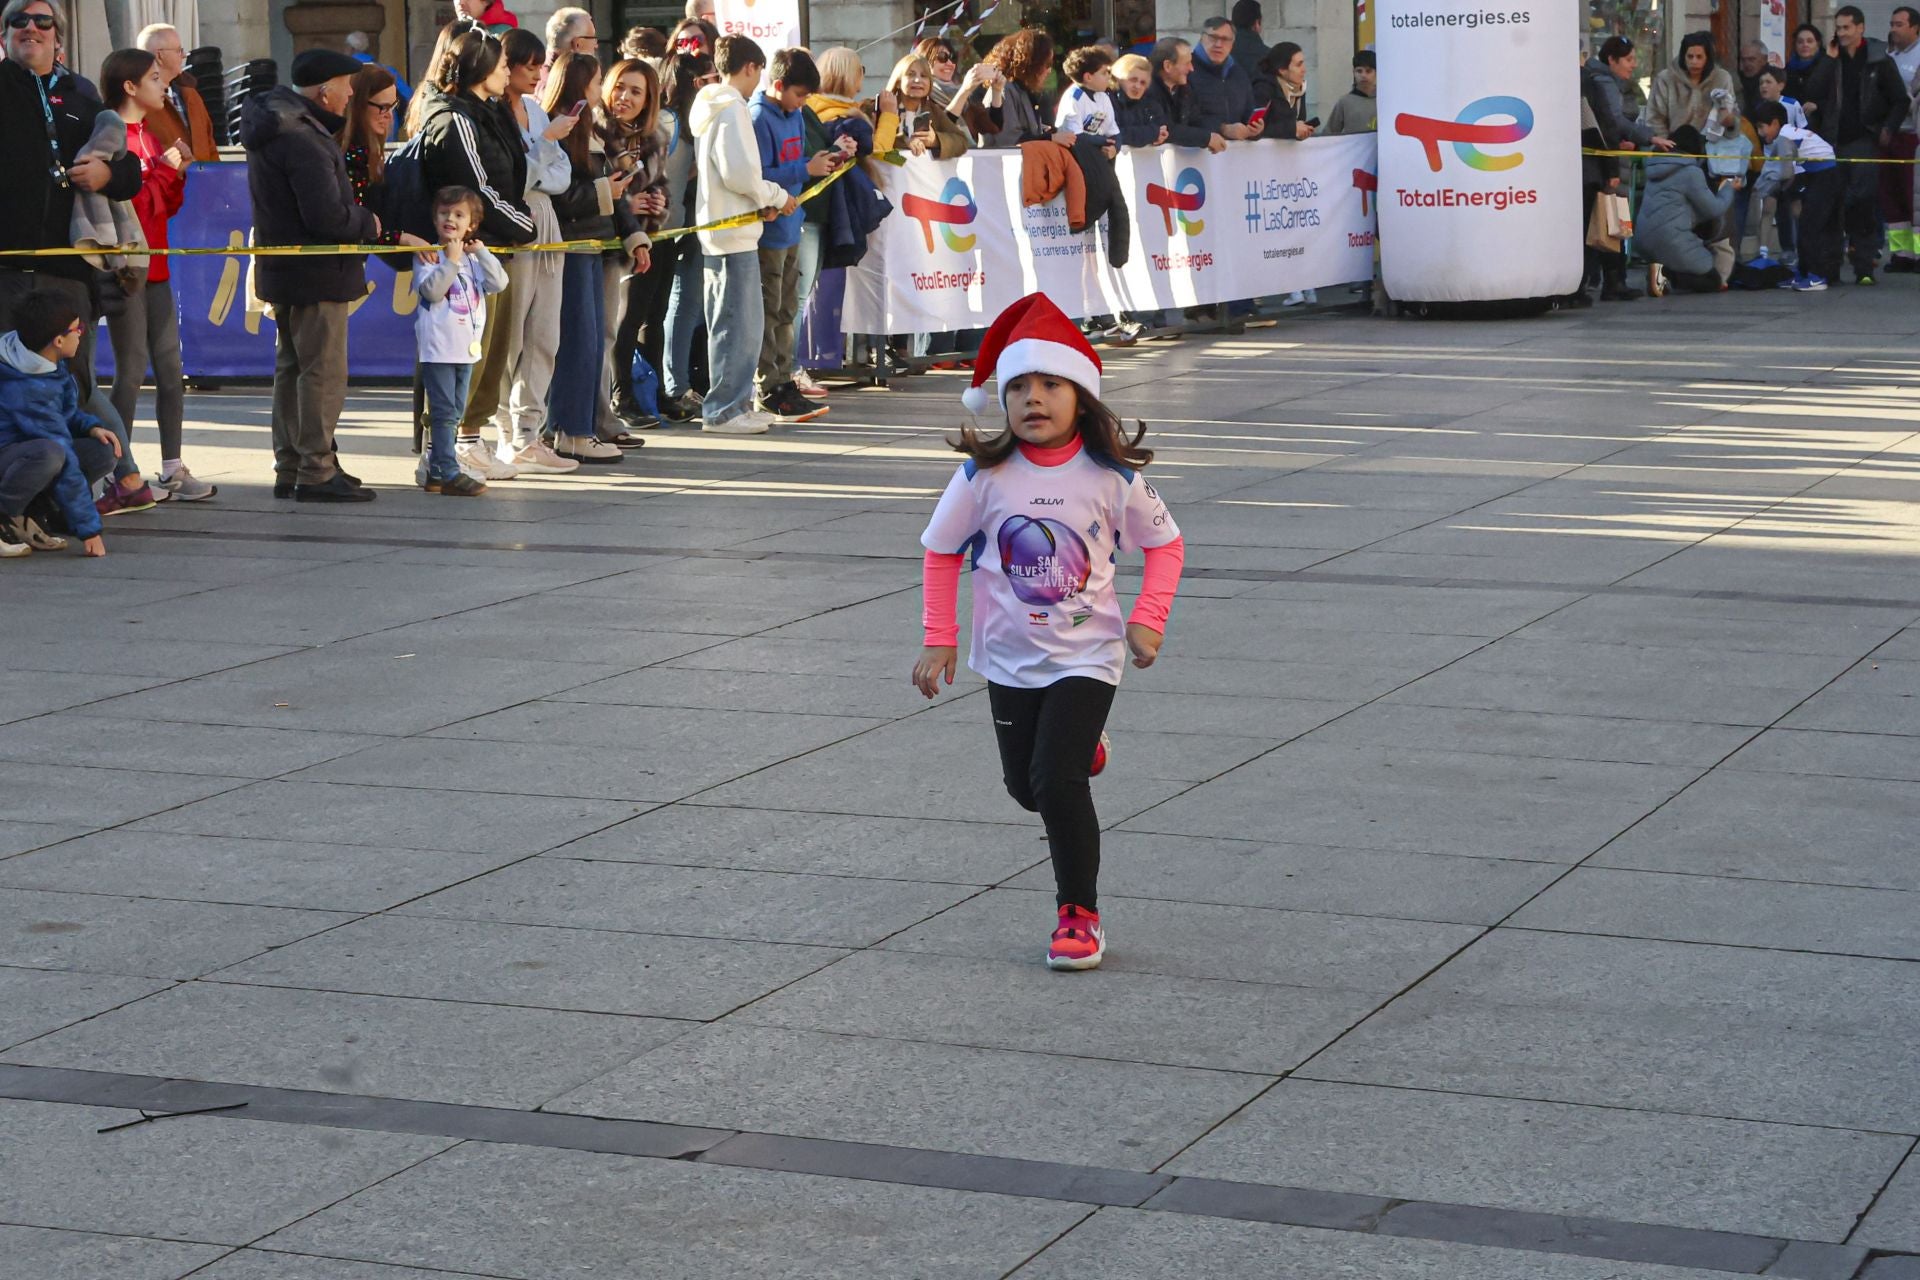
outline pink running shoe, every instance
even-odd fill
[[[1052,969],[1077,971],[1098,968],[1104,956],[1105,937],[1098,914],[1071,904],[1059,908],[1058,925],[1052,936],[1046,964]]]
[[[1090,777],[1096,777],[1102,773],[1108,762],[1110,746],[1110,739],[1104,731],[1096,745],[1090,769]]]

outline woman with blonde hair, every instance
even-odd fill
[[[934,77],[931,65],[924,56],[909,53],[896,63],[882,92],[867,107],[875,123],[875,149],[884,154],[898,149],[916,156],[929,155],[937,159],[953,159],[966,153],[969,143],[965,131],[933,95]]]

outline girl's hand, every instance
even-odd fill
[[[898,108],[898,101],[896,95],[889,90],[882,90],[876,97],[876,109],[883,114],[897,114]]]
[[[634,248],[631,255],[634,274],[645,274],[650,271],[651,265],[650,246],[641,245]]]
[[[1144,669],[1153,665],[1163,642],[1163,634],[1141,623],[1129,623],[1126,628],[1126,641],[1135,667]]]
[[[564,138],[573,131],[578,118],[563,114],[552,119],[542,135],[549,141],[558,141]]]
[[[608,176],[608,180],[613,196],[617,199],[623,196],[634,177],[634,171],[620,171]]]
[[[191,156],[184,151],[180,145],[176,143],[168,148],[163,154],[161,158],[165,164],[177,170],[184,171],[191,161]]]
[[[934,698],[937,694],[942,675],[946,684],[952,686],[957,664],[957,647],[927,645],[914,668],[912,679],[915,686],[928,700]]]

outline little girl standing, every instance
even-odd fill
[[[1046,960],[1052,969],[1095,969],[1105,954],[1105,935],[1097,909],[1100,831],[1088,780],[1106,763],[1104,726],[1128,651],[1136,667],[1149,667],[1157,657],[1183,561],[1184,543],[1160,496],[1137,473],[1154,455],[1140,446],[1145,428],[1129,440],[1114,413],[1098,400],[1101,363],[1074,323],[1046,296],[1035,293],[1007,308],[987,331],[965,402],[976,416],[989,406],[984,380],[996,376],[1007,428],[986,438],[964,428],[954,447],[969,456],[948,485],[924,534],[925,646],[912,678],[925,697],[935,697],[942,676],[951,685],[957,656],[956,598],[962,556],[972,556],[974,605],[968,665],[987,679],[1006,786],[1018,804],[1043,818],[1056,876],[1058,915]],[[1145,550],[1142,593],[1125,622],[1113,586],[1117,555],[1127,545]]]

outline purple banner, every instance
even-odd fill
[[[188,378],[272,378],[276,333],[271,319],[246,310],[247,257],[222,255],[170,258],[170,272],[179,313],[184,366]],[[410,273],[398,276],[377,258],[367,259],[368,296],[352,307],[349,324],[349,369],[354,376],[410,378],[415,363]],[[252,222],[246,162],[194,163],[188,172],[184,206],[170,225],[170,242],[179,247],[244,246]],[[109,376],[113,365],[103,324],[96,367]]]

